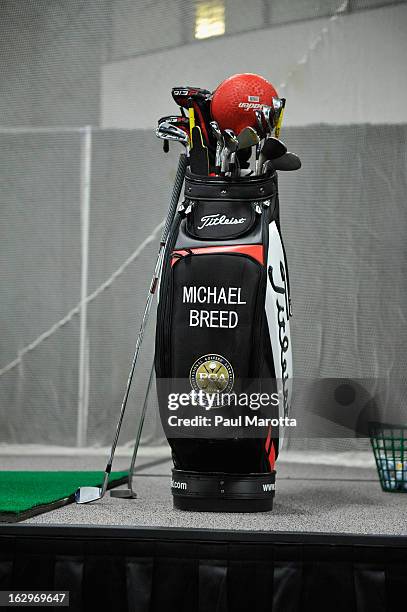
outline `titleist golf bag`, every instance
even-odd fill
[[[235,511],[263,511],[272,509],[275,486],[275,464],[281,439],[279,417],[288,416],[292,370],[291,345],[289,319],[291,315],[289,282],[286,258],[280,232],[277,176],[275,172],[267,175],[239,178],[186,176],[184,201],[179,207],[167,243],[160,286],[156,333],[155,365],[161,418],[172,452],[174,464],[172,486],[175,507],[190,510]],[[241,396],[258,398],[264,390],[277,401],[265,407],[241,402]],[[229,399],[224,403],[219,401],[224,395]]]

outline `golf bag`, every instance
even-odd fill
[[[185,180],[185,197],[173,222],[166,248],[160,285],[156,332],[155,366],[161,418],[172,452],[174,464],[172,483],[174,506],[181,509],[219,511],[263,511],[272,509],[275,486],[275,463],[281,442],[280,417],[289,415],[292,369],[290,329],[291,306],[287,262],[280,231],[277,174],[272,172],[266,175],[240,178],[202,177],[188,173]],[[278,400],[266,408],[254,409],[241,403],[241,395],[253,397],[253,392],[264,392]],[[181,397],[182,392],[187,399],[182,405],[170,406],[169,397]],[[218,401],[223,396],[229,397],[225,405]],[[211,405],[210,397],[218,399]]]

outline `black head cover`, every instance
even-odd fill
[[[192,130],[192,140],[190,154],[190,167],[192,173],[204,176],[208,176],[209,172],[209,167],[208,152],[207,147],[205,147],[203,143],[201,129],[196,125]]]

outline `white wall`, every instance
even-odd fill
[[[177,110],[169,93],[173,86],[187,84],[213,89],[225,78],[237,72],[257,72],[270,80],[277,86],[286,80],[289,73],[294,72],[288,79],[286,88],[278,92],[288,98],[285,125],[303,125],[321,122],[340,124],[359,123],[399,123],[407,121],[407,89],[405,64],[407,56],[407,4],[343,15],[333,22],[326,19],[320,19],[216,38],[183,46],[165,51],[156,52],[106,64],[102,69],[101,122],[102,127],[141,128],[154,126],[158,117]],[[309,50],[315,40],[322,32],[322,39],[313,51]],[[308,58],[305,64],[297,63],[308,51]],[[120,37],[120,28],[115,27],[115,35]]]

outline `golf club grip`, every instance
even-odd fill
[[[180,156],[171,199],[168,213],[167,217],[162,234],[161,241],[161,245],[165,244],[173,221],[178,203],[182,188],[186,171],[187,165],[187,158],[185,154],[181,154]]]

